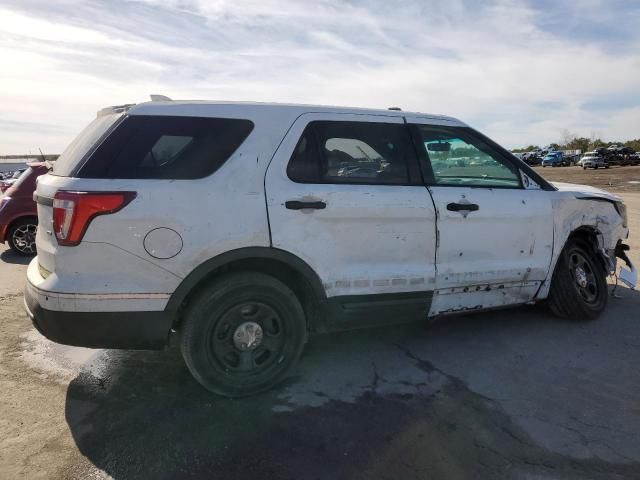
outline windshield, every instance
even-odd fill
[[[77,165],[110,128],[115,124],[118,119],[122,117],[122,113],[99,116],[91,122],[68,146],[63,152],[54,164],[51,173],[60,176],[69,176]]]

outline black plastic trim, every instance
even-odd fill
[[[33,194],[33,200],[38,204],[51,207],[53,206],[53,201],[54,199],[50,197],[46,197],[41,195],[38,195],[35,191]]]
[[[139,312],[82,312],[54,311],[43,308],[27,288],[24,295],[25,308],[35,327],[43,336],[55,342],[67,345],[95,348],[136,349],[161,350],[167,345],[173,317],[169,312],[163,311]]]
[[[404,323],[423,320],[427,320],[433,297],[433,291],[418,291],[410,292],[358,295],[350,295],[330,297],[327,302],[327,323],[328,329],[334,331]]]

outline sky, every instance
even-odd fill
[[[59,153],[103,106],[147,101],[150,94],[162,94],[177,99],[245,100],[338,105],[378,108],[397,106],[404,110],[451,115],[464,121],[508,148],[561,141],[567,132],[611,141],[640,138],[640,0],[527,1],[523,0],[315,0],[219,0],[59,1],[0,0],[0,154]]]

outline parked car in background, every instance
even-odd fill
[[[36,255],[36,250],[35,240],[38,222],[36,204],[33,199],[33,194],[36,188],[36,178],[48,172],[48,164],[43,162],[29,163],[28,167],[5,193],[0,202],[0,243],[7,242],[11,249],[21,255]]]
[[[579,164],[584,169],[591,168],[595,169],[602,168],[609,168],[608,164],[603,157],[594,153],[592,154],[587,153],[580,161]]]
[[[288,376],[311,333],[353,328],[545,301],[557,315],[578,321],[596,318],[608,304],[607,275],[616,270],[616,255],[624,259],[630,269],[619,278],[635,286],[633,265],[625,255],[628,233],[626,208],[621,198],[593,187],[551,183],[490,139],[455,118],[408,112],[297,105],[211,102],[161,101],[104,109],[60,157],[50,173],[39,179],[34,197],[39,205],[38,256],[28,265],[25,306],[38,331],[55,342],[98,348],[165,348],[173,331],[178,332],[181,351],[191,373],[207,389],[230,397],[262,392]]]
[[[540,165],[542,159],[541,155],[537,152],[535,151],[531,151],[533,152],[527,152],[523,154],[520,158],[523,162],[524,161],[527,165],[532,166]]]
[[[26,169],[22,169],[10,173],[3,178],[0,182],[0,193],[4,193],[15,183],[25,170]]]
[[[551,167],[562,166],[569,166],[569,161],[564,157],[563,152],[557,151],[552,152],[548,152],[544,157],[541,164],[543,168],[544,167],[551,166]]]

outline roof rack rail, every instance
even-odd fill
[[[401,111],[403,110],[399,107],[389,107],[388,110],[395,111]]]

